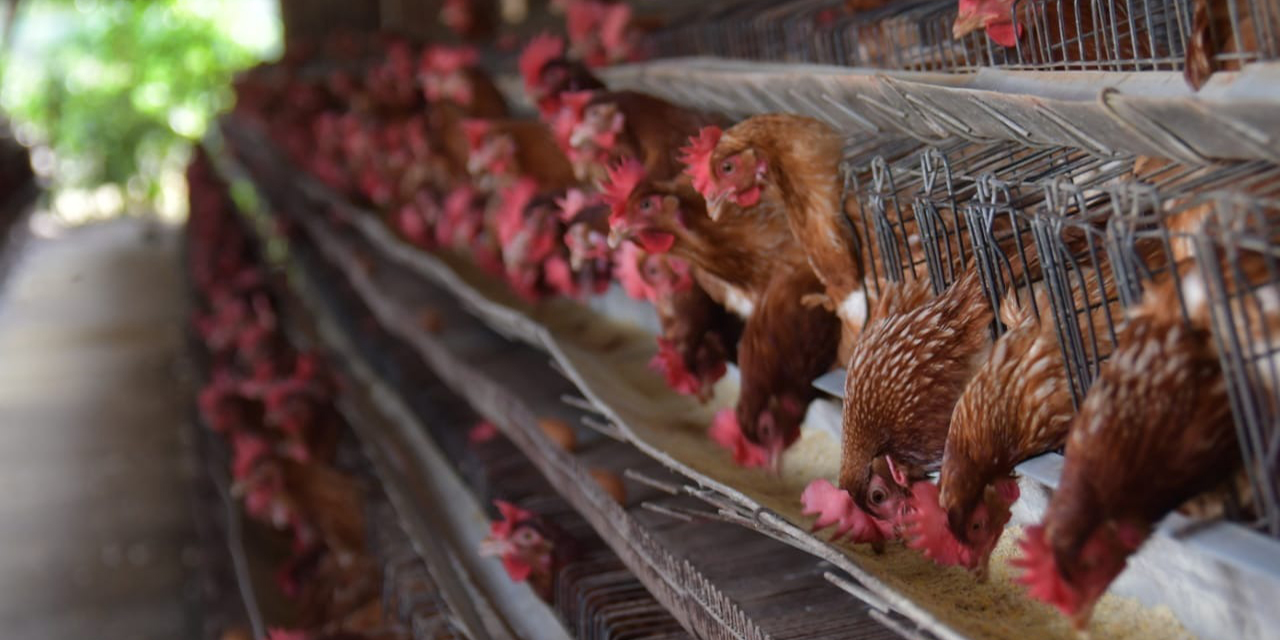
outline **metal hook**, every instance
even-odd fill
[[[1161,150],[1166,157],[1174,158],[1187,163],[1201,166],[1211,164],[1213,160],[1198,152],[1188,143],[1176,134],[1130,105],[1121,92],[1113,87],[1107,87],[1100,92],[1099,101],[1104,110],[1122,125],[1156,148]]]

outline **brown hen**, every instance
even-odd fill
[[[896,520],[902,515],[909,486],[937,467],[942,458],[952,411],[964,388],[980,366],[989,349],[992,314],[976,271],[969,271],[936,298],[931,296],[931,285],[926,279],[890,286],[877,304],[873,317],[853,347],[845,386],[842,452],[839,487],[849,492],[858,506],[884,520]]]
[[[570,155],[579,178],[585,181],[598,181],[604,179],[608,167],[625,158],[637,158],[651,178],[659,181],[673,179],[679,175],[683,167],[680,161],[680,148],[704,126],[723,124],[723,118],[712,114],[688,109],[647,94],[631,91],[599,92],[592,96],[582,112],[581,120],[573,125],[568,142],[573,151]]]
[[[851,333],[856,335],[866,320],[868,310],[858,236],[844,212],[843,187],[840,170],[844,141],[839,132],[816,119],[788,114],[767,114],[749,118],[724,131],[709,128],[701,132],[684,156],[695,187],[707,200],[709,213],[719,220],[722,209],[731,203],[745,210],[783,211],[793,237],[804,251],[812,269],[824,285],[826,294],[824,304],[838,315]]]
[[[630,160],[610,170],[609,180],[604,186],[606,198],[614,207],[610,219],[610,243],[614,246],[625,240],[634,240],[650,253],[667,252],[687,260],[696,267],[724,281],[733,289],[720,301],[744,318],[750,314],[779,270],[808,269],[803,252],[793,239],[782,217],[760,218],[744,215],[729,215],[716,222],[707,217],[705,200],[685,181],[657,182],[649,178],[638,161]]]
[[[1208,327],[1207,300],[1202,279],[1182,263],[1181,293],[1174,279],[1152,286],[1119,330],[1116,350],[1104,365],[1070,428],[1063,472],[1042,524],[1028,529],[1020,564],[1029,570],[1023,579],[1030,587],[1032,595],[1057,606],[1083,629],[1095,604],[1160,518],[1193,496],[1227,480],[1240,462],[1226,385]],[[1188,301],[1189,323],[1183,316],[1178,297]]]
[[[810,402],[819,395],[811,381],[833,368],[841,330],[839,320],[821,306],[807,306],[800,303],[802,296],[822,293],[823,285],[806,265],[796,268],[777,272],[768,285],[745,327],[738,350],[738,364],[741,374],[741,387],[736,413],[741,432],[747,440],[764,448],[771,468],[778,470],[782,452],[799,438],[801,425]]]

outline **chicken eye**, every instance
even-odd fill
[[[647,199],[642,200],[639,206],[641,210],[647,212],[651,210],[652,206],[651,199],[645,198]]]
[[[885,492],[880,489],[876,489],[871,492],[870,497],[872,504],[879,505],[883,503],[887,497]]]
[[[732,174],[735,169],[735,165],[729,161],[724,161],[720,167],[721,173],[727,175]]]

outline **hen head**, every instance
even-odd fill
[[[535,103],[541,105],[544,100],[552,97],[550,89],[557,78],[550,78],[551,71],[549,64],[564,57],[565,45],[563,39],[548,33],[542,33],[531,39],[520,55],[518,65],[526,89]]]
[[[886,521],[898,521],[909,511],[911,479],[925,476],[923,470],[908,467],[888,455],[879,455],[873,458],[870,463],[862,463],[845,453],[842,457],[839,487],[848,492],[858,507],[873,516]]]
[[[502,500],[494,500],[502,519],[492,522],[489,536],[480,543],[479,555],[499,557],[510,578],[516,582],[525,581],[536,575],[544,575],[549,572],[552,564],[553,543],[535,525],[534,514]]]
[[[585,117],[585,110],[595,96],[595,91],[586,90],[566,92],[559,95],[557,108],[546,116],[547,123],[557,144],[571,161],[585,155],[571,144],[574,133]]]
[[[693,286],[693,279],[689,263],[683,260],[668,256],[656,254],[647,254],[640,264],[640,275],[648,286],[653,297],[661,299],[667,298],[676,293],[686,291]]]
[[[855,543],[871,543],[878,551],[882,548],[885,540],[894,538],[896,527],[895,522],[878,519],[858,507],[848,493],[838,488],[825,478],[813,480],[807,487],[801,496],[804,514],[817,516],[811,530],[816,531],[834,526],[833,540],[848,539]]]
[[[806,409],[806,403],[787,394],[744,394],[740,396],[737,413],[744,437],[751,443],[763,449],[766,453],[770,468],[780,472],[783,452],[799,439],[801,427]],[[750,402],[758,397],[764,401]]]
[[[561,96],[566,93],[601,91],[608,87],[582,63],[561,57],[548,61],[543,67],[539,77],[542,88],[531,90],[540,113],[545,119],[558,111],[562,104]]]
[[[687,366],[683,355],[677,347],[675,342],[666,338],[658,338],[658,351],[648,364],[651,369],[662,374],[671,389],[681,394],[701,397],[703,390],[703,382]]]
[[[572,91],[585,91],[602,90],[605,85],[582,65],[564,57],[564,41],[559,37],[542,33],[531,40],[520,55],[520,76],[525,79],[525,89],[544,118],[555,115],[561,106],[561,93]]]
[[[426,98],[432,102],[450,100],[461,105],[470,105],[473,98],[472,84],[465,71],[476,64],[478,53],[473,47],[451,47],[438,45],[427,48],[423,53],[419,66],[419,76]]]
[[[978,466],[964,455],[945,455],[943,465],[941,487],[937,502],[939,507],[946,515],[946,525],[957,539],[977,550],[986,549],[988,554],[998,540],[1009,517],[1011,505],[1017,500],[1020,494],[1016,480],[1010,476],[1003,476],[990,481],[978,471]]]
[[[489,121],[480,119],[463,120],[462,127],[468,143],[467,171],[475,179],[490,177],[504,177],[519,171],[516,165],[516,147],[513,139],[507,134],[496,132]]]
[[[1031,596],[1054,606],[1071,619],[1076,629],[1083,630],[1087,625],[1094,606],[1110,584],[1125,568],[1128,556],[1140,546],[1147,534],[1138,526],[1127,524],[1099,526],[1082,545],[1069,545],[1065,548],[1057,542],[1052,524],[1028,527],[1020,544],[1022,555],[1012,563],[1025,571],[1018,581],[1027,586]]]
[[[568,145],[572,153],[567,154],[574,168],[575,174],[580,180],[598,179],[602,170],[607,171],[607,164],[611,158],[629,155],[620,145],[620,136],[625,127],[626,121],[625,116],[613,101],[597,101],[593,98],[592,102],[582,107],[581,115],[576,121],[569,132]]]
[[[630,158],[609,169],[607,178],[602,187],[605,202],[612,208],[609,218],[610,232],[608,240],[610,248],[617,248],[624,240],[636,240],[647,253],[658,254],[668,253],[674,244],[676,236],[662,228],[663,219],[679,212],[679,204],[676,198],[652,192],[645,182],[646,173],[642,164],[637,160]]]
[[[578,189],[569,189],[564,197],[556,201],[560,209],[560,219],[568,226],[563,239],[569,254],[569,264],[572,270],[579,271],[592,262],[602,262],[607,266],[610,249],[605,234],[592,222],[602,219],[606,205],[600,203],[595,194],[588,194]]]
[[[1004,47],[1015,47],[1022,33],[1022,25],[1015,23],[1012,17],[1013,0],[959,0],[957,17],[953,25],[953,38],[959,39],[974,31],[981,29],[985,30],[990,40]]]
[[[695,188],[706,199],[708,215],[714,220],[719,219],[724,202],[728,200],[742,207],[751,207],[759,203],[768,171],[768,163],[758,151],[745,140],[727,137],[719,127],[709,126],[703,128],[681,151],[686,174],[691,177]]]
[[[920,550],[940,564],[946,565],[959,564],[975,572],[982,581],[986,579],[989,559],[1011,515],[1010,506],[1018,497],[1018,488],[1014,478],[1006,477],[987,488],[982,501],[968,509],[946,509],[946,495],[940,496],[938,487],[927,481],[916,482],[913,486],[908,509],[907,524],[911,547]]]

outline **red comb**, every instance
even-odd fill
[[[893,524],[876,519],[859,508],[847,492],[834,486],[828,479],[816,479],[810,483],[802,494],[803,514],[818,516],[811,530],[816,531],[834,525],[835,529],[832,540],[847,538],[856,543],[875,543],[893,537]]]
[[[446,216],[451,217],[459,217],[471,211],[475,193],[472,188],[468,185],[463,184],[455,188],[450,192],[445,201],[444,206]]]
[[[491,441],[499,435],[497,428],[493,423],[486,421],[482,421],[473,426],[468,432],[468,442],[473,445]]]
[[[658,338],[658,351],[649,363],[649,368],[662,374],[670,388],[684,395],[696,395],[700,391],[701,383],[687,368],[681,355],[675,348],[674,344],[671,340],[664,338]]]
[[[581,290],[568,261],[563,256],[555,255],[546,259],[543,263],[544,278],[549,286],[555,291],[562,295],[569,297],[577,297]]]
[[[1028,588],[1029,594],[1040,601],[1053,605],[1066,615],[1073,616],[1081,607],[1083,599],[1078,590],[1063,578],[1057,566],[1053,551],[1046,538],[1044,525],[1026,527],[1024,537],[1018,542],[1023,555],[1011,561],[1013,565],[1025,571],[1017,580]]]
[[[586,107],[595,96],[594,91],[573,91],[560,94],[560,105],[558,110],[551,115],[548,124],[557,142],[566,153],[572,150],[570,142],[574,131],[583,121]]]
[[[730,451],[734,460],[738,465],[749,468],[754,467],[766,467],[769,463],[769,455],[766,449],[747,440],[743,434],[733,408],[725,408],[717,412],[709,432],[711,439]]]
[[[494,500],[494,504],[497,508],[502,519],[491,522],[490,537],[501,539],[508,538],[514,530],[516,525],[532,518],[534,513],[523,509],[509,502],[501,500]]]
[[[906,516],[906,534],[908,546],[919,551],[939,564],[946,566],[959,565],[971,568],[976,560],[975,555],[969,547],[956,539],[948,527],[946,512],[939,505],[939,488],[933,483],[926,481],[919,481],[912,486],[912,494],[909,500],[911,511]]]
[[[723,131],[717,126],[708,126],[701,129],[697,135],[690,138],[689,144],[681,149],[681,160],[686,166],[685,173],[692,178],[694,188],[705,197],[712,189],[712,177],[710,163],[711,155],[719,142]]]
[[[499,243],[505,247],[515,238],[524,224],[524,213],[529,203],[537,192],[537,184],[532,178],[522,177],[501,192],[501,202],[496,221]]]
[[[631,19],[631,7],[625,3],[619,3],[607,7],[603,13],[599,30],[601,43],[611,60],[617,60],[624,59],[628,52],[628,44],[626,38]]]
[[[596,1],[578,1],[569,3],[566,10],[566,30],[571,41],[577,43],[589,39],[593,36],[597,26],[603,17],[603,7]]]
[[[641,261],[647,257],[642,250],[633,243],[628,242],[621,245],[615,253],[615,274],[624,291],[632,298],[640,300],[652,300],[655,294],[652,287],[644,277],[641,271]]]
[[[235,479],[246,479],[258,461],[270,451],[269,443],[261,437],[245,432],[236,432],[233,436],[233,455],[232,474]]]
[[[541,72],[548,62],[563,56],[565,47],[564,41],[560,38],[547,33],[542,33],[532,38],[521,53],[518,62],[518,67],[523,78],[527,89],[533,89],[539,84]]]
[[[587,90],[579,91],[565,92],[561,94],[561,100],[563,105],[571,109],[576,119],[580,121],[586,107],[595,96],[595,91]]]
[[[634,158],[629,158],[613,166],[608,168],[606,180],[600,186],[604,202],[611,207],[610,225],[620,220],[625,214],[625,204],[636,188],[646,176],[644,165]]]
[[[465,46],[453,47],[438,45],[429,47],[424,51],[420,63],[420,70],[433,72],[441,74],[450,74],[474,65],[478,59],[478,53],[475,48]]]
[[[476,118],[469,118],[464,120],[461,125],[465,137],[466,137],[469,148],[472,151],[479,149],[484,139],[492,128],[492,124],[488,120]]]

